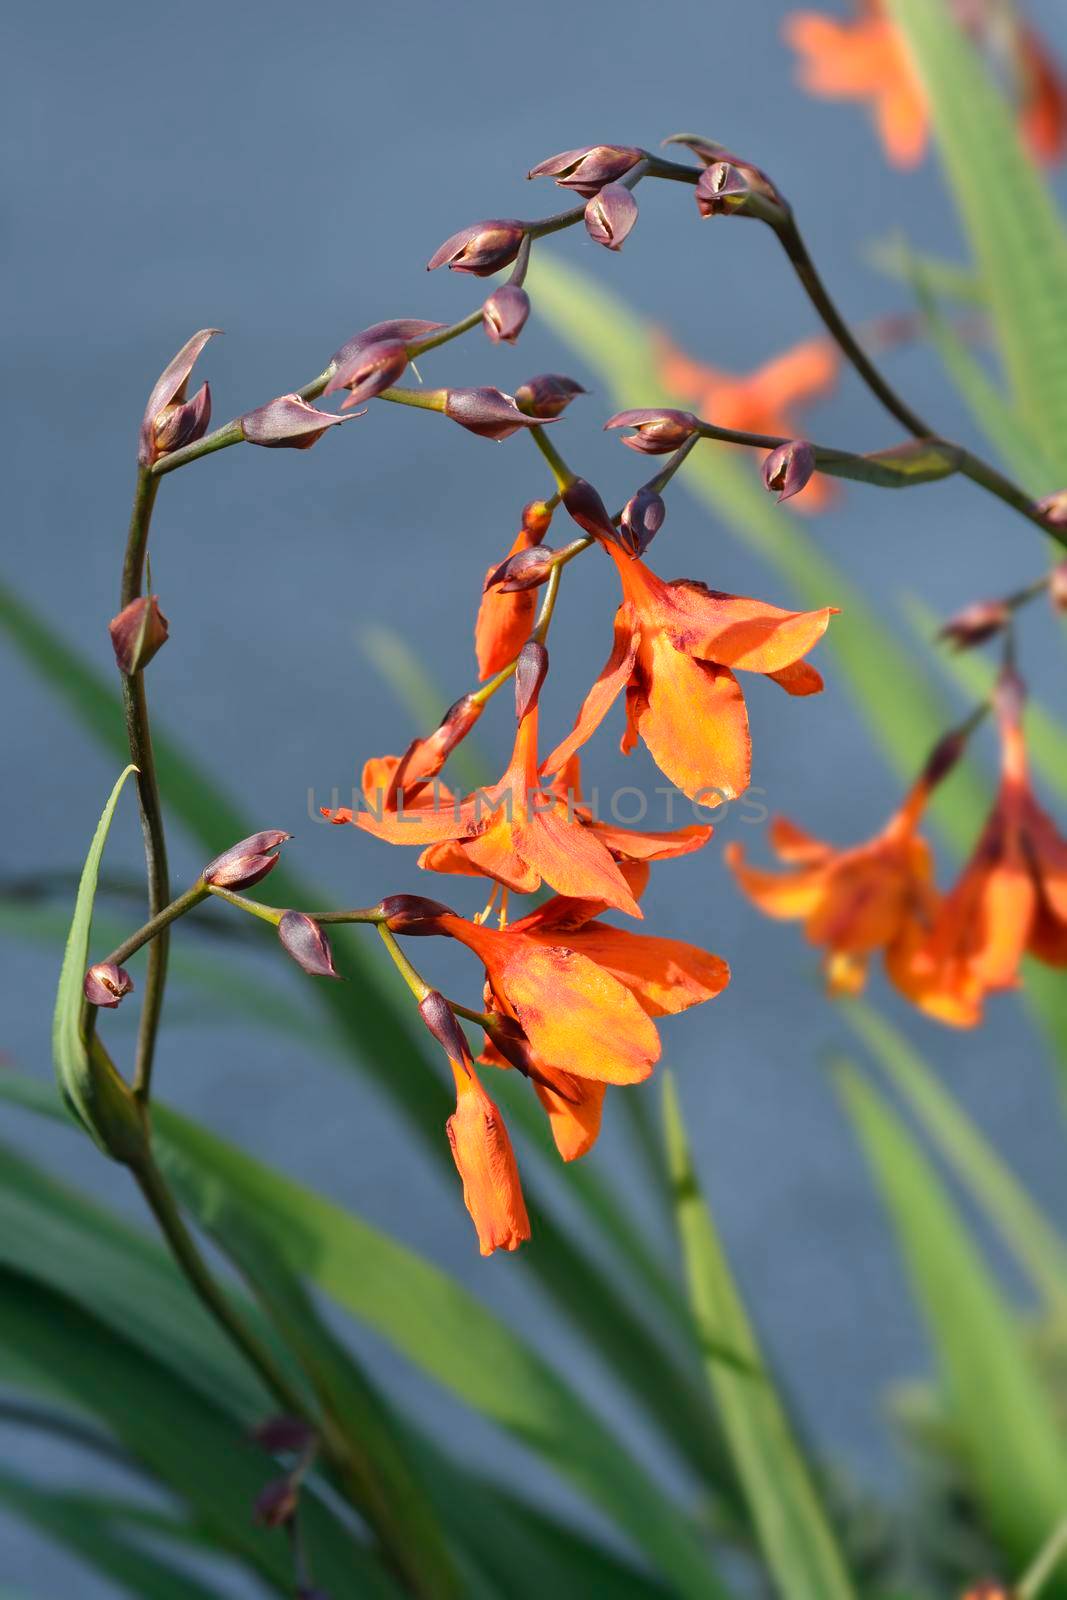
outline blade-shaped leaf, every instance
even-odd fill
[[[887,0],[888,14],[898,23],[923,84],[949,181],[980,272],[1001,354],[1019,413],[1061,474],[1067,473],[1067,300],[1063,288],[1067,267],[1067,243],[1060,218],[1034,163],[1027,157],[1007,107],[971,43],[954,18],[947,0]]]
[[[967,306],[985,307],[987,299],[982,279],[974,270],[963,264],[923,252],[914,251],[900,234],[874,241],[864,251],[865,258],[871,265],[891,278],[911,284],[916,266],[921,270],[924,279],[935,296]]]
[[[815,454],[818,468],[829,475],[884,488],[905,488],[925,484],[946,478],[958,471],[960,452],[949,444],[927,440],[912,440],[896,446],[863,455],[854,455],[817,446]]]
[[[706,1369],[746,1493],[764,1557],[784,1600],[850,1600],[855,1593],[804,1461],[768,1376],[741,1376],[710,1360]],[[665,1073],[663,1093],[666,1141],[678,1230],[687,1271],[691,1302],[702,1338],[723,1341],[745,1353],[755,1368],[762,1367],[762,1356],[694,1173],[678,1099],[671,1076]]]
[[[852,1068],[840,1066],[837,1078],[844,1102],[855,1125],[887,1208],[938,1359],[951,1421],[963,1449],[967,1474],[990,1528],[1017,1570],[1026,1564],[1064,1513],[1067,1456],[1050,1402],[1031,1365],[1021,1333],[940,1182],[900,1120]],[[1049,1598],[1067,1593],[1067,1579],[1048,1590]]]

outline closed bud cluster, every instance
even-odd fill
[[[631,192],[621,183],[609,183],[590,198],[585,209],[585,226],[590,237],[594,242],[617,252],[635,224],[638,216],[638,205]]]
[[[89,969],[84,979],[83,990],[86,1000],[98,1008],[114,1009],[135,986],[126,970],[112,963],[97,963]]]
[[[666,507],[662,496],[647,484],[637,491],[624,508],[620,520],[619,541],[633,557],[641,557],[665,521]]]
[[[699,426],[698,420],[691,412],[668,408],[652,409],[643,408],[627,410],[616,414],[604,424],[605,430],[626,427],[634,429],[633,433],[623,437],[622,443],[639,452],[654,455],[671,453],[682,445]]]
[[[594,537],[614,541],[616,537],[614,525],[598,492],[586,479],[574,478],[562,492],[561,497],[564,506],[574,521],[587,533]]]
[[[540,420],[554,419],[562,413],[575,397],[587,392],[580,384],[565,375],[550,373],[535,376],[518,387],[515,396],[516,402],[522,411]]]
[[[454,234],[441,245],[427,263],[427,270],[434,270],[446,264],[450,270],[481,276],[488,276],[509,265],[515,260],[525,235],[525,224],[515,219],[495,219],[477,223]]]
[[[1010,620],[1010,610],[1004,601],[1000,600],[978,601],[965,608],[947,621],[938,632],[938,637],[949,643],[958,651],[970,649],[987,641],[1003,629]]]
[[[580,195],[591,196],[607,184],[625,176],[647,153],[639,148],[609,145],[596,145],[562,152],[541,162],[529,171],[528,177],[551,176],[558,186],[571,189]]]
[[[162,456],[200,438],[209,426],[211,408],[209,391],[206,383],[190,401],[186,397],[188,381],[195,363],[206,344],[220,329],[203,329],[190,338],[164,370],[150,394],[140,428],[138,459],[141,467],[149,467]]]
[[[492,342],[515,343],[529,316],[531,308],[529,297],[520,286],[512,284],[504,284],[492,293],[485,302],[482,309],[483,328]]]
[[[539,419],[525,415],[518,407],[515,398],[494,387],[445,390],[445,413],[454,421],[479,436],[498,441],[506,439],[521,428],[538,425]]]
[[[145,668],[168,638],[168,623],[158,606],[158,595],[137,597],[107,625],[119,670],[127,676],[131,676]]]
[[[202,881],[208,885],[236,890],[253,886],[262,879],[277,865],[277,849],[293,835],[279,830],[264,830],[239,842],[208,863],[201,875]]]
[[[531,640],[522,649],[517,658],[515,676],[515,699],[517,720],[521,723],[527,715],[537,707],[542,686],[547,675],[549,661],[547,649],[539,641]]]
[[[398,381],[404,374],[409,360],[406,343],[400,339],[382,341],[359,347],[345,361],[338,364],[324,391],[326,396],[346,388],[350,391],[341,409],[347,409],[365,400],[371,399]]]
[[[241,431],[246,442],[262,447],[308,449],[331,427],[352,419],[320,411],[295,392],[278,398],[240,418]]]
[[[805,488],[816,470],[816,457],[814,447],[805,440],[791,440],[775,448],[765,459],[762,468],[762,476],[765,487],[772,492],[777,492],[779,503],[791,498]]]
[[[333,964],[332,953],[325,932],[313,918],[299,911],[288,910],[282,915],[278,928],[279,939],[283,947],[302,969],[310,975],[334,978],[340,977]]]

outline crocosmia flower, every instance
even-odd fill
[[[513,1251],[529,1238],[531,1231],[512,1145],[501,1113],[482,1086],[471,1063],[451,1060],[457,1090],[457,1107],[446,1126],[453,1157],[463,1183],[464,1201],[477,1230],[481,1254],[486,1257],[498,1249]]]

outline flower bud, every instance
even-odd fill
[[[617,252],[637,221],[638,205],[631,192],[620,183],[609,183],[588,199],[584,216],[587,231],[592,241]]]
[[[669,454],[682,445],[699,426],[698,419],[688,411],[661,408],[657,409],[634,409],[617,413],[604,424],[605,430],[623,427],[633,427],[634,433],[623,437],[622,443],[642,453],[653,454]]]
[[[520,286],[508,283],[503,285],[492,293],[484,303],[482,310],[483,327],[491,342],[515,342],[529,317],[531,306],[529,297]]]
[[[341,407],[346,410],[362,401],[372,398],[391,386],[404,375],[409,359],[405,342],[393,340],[362,346],[344,362],[339,364],[325,387],[324,394],[329,395],[342,389],[350,389],[350,394]]]
[[[514,398],[493,387],[447,389],[444,410],[450,418],[478,436],[500,441],[512,435],[522,427],[539,425],[538,419],[526,416],[518,407]]]
[[[540,163],[526,174],[530,179],[544,175],[554,178],[558,186],[571,189],[580,195],[591,196],[605,185],[622,177],[646,156],[647,152],[635,147],[596,145],[563,152]]]
[[[1053,608],[1058,612],[1067,613],[1067,559],[1057,564],[1051,571],[1049,577],[1049,595]]]
[[[542,539],[550,526],[553,514],[553,507],[543,500],[534,500],[526,504],[522,510],[521,519],[522,526],[535,541]]]
[[[949,643],[958,651],[966,650],[982,643],[993,637],[1005,627],[1010,620],[1010,610],[1002,600],[977,601],[962,610],[944,624],[939,631],[937,637]]]
[[[615,528],[597,491],[586,479],[574,478],[561,493],[562,503],[574,521],[587,533],[594,537],[614,541],[616,537]]]
[[[993,691],[993,705],[1002,726],[1018,727],[1022,721],[1027,695],[1025,682],[1013,668],[1006,666],[1001,670]]]
[[[278,933],[281,944],[303,970],[310,975],[334,978],[340,977],[333,964],[331,949],[325,932],[313,918],[299,911],[287,910],[283,915],[278,926]]]
[[[516,593],[536,588],[545,582],[549,576],[555,561],[555,552],[544,546],[534,546],[519,551],[510,556],[493,571],[486,580],[483,593],[495,588],[501,593]]]
[[[463,1182],[464,1201],[477,1230],[481,1253],[487,1256],[500,1247],[512,1252],[530,1236],[530,1226],[521,1188],[517,1165],[507,1130],[500,1113],[471,1070],[465,1071],[454,1064],[458,1103],[446,1126],[455,1164]]]
[[[160,456],[170,453],[198,440],[206,433],[211,418],[211,399],[209,386],[206,381],[190,400],[172,404],[166,407],[159,413],[153,429],[156,454]]]
[[[294,392],[278,398],[240,418],[241,430],[245,441],[262,447],[308,449],[331,427],[353,419],[320,411]]]
[[[683,145],[699,158],[705,167],[721,160],[736,160],[727,147],[722,144],[699,135],[683,133],[665,138],[662,142],[663,146],[675,144]]]
[[[252,1439],[270,1454],[292,1453],[297,1454],[305,1452],[316,1439],[316,1432],[306,1420],[299,1416],[279,1415],[267,1419],[253,1430]]]
[[[159,608],[157,595],[137,597],[107,625],[119,670],[127,676],[131,676],[145,668],[168,638],[168,623]]]
[[[383,343],[415,344],[447,326],[443,323],[414,319],[393,319],[375,324],[363,330],[348,341],[332,356],[329,365],[330,372],[334,373],[342,366],[350,363],[359,352]]]
[[[643,555],[665,520],[666,510],[665,502],[660,494],[646,484],[636,492],[623,509],[620,525],[619,541],[634,558]]]
[[[953,770],[965,752],[968,738],[967,730],[953,729],[948,732],[934,745],[924,765],[920,780],[927,793],[945,779]]]
[[[707,217],[730,214],[744,209],[753,191],[752,186],[742,169],[727,161],[719,161],[706,168],[695,188],[696,203],[702,217]]]
[[[457,232],[440,246],[427,263],[427,270],[433,270],[445,264],[452,270],[485,277],[511,264],[516,258],[526,232],[523,222],[511,219],[495,219],[478,223]]]
[[[1051,526],[1062,526],[1067,525],[1067,489],[1063,489],[1046,497],[1036,503],[1036,508]]]
[[[292,1522],[299,1508],[299,1484],[288,1475],[269,1482],[256,1498],[253,1509],[253,1519],[258,1525],[271,1529],[282,1527]]]
[[[133,990],[134,984],[127,971],[113,963],[99,963],[89,968],[84,980],[83,989],[86,1000],[97,1008],[115,1009],[124,997]]]
[[[816,469],[816,458],[813,446],[803,439],[784,442],[765,458],[762,468],[762,476],[765,487],[772,492],[778,491],[778,502],[781,503],[799,493],[808,484]]]
[[[379,907],[386,925],[392,932],[415,936],[428,936],[440,932],[441,918],[455,915],[449,908],[442,903],[424,897],[407,894],[399,894],[383,898]]]
[[[574,380],[563,375],[550,373],[536,376],[520,385],[516,390],[515,399],[522,411],[541,420],[557,418],[576,396],[588,392]]]
[[[547,674],[549,662],[547,649],[539,642],[532,640],[524,645],[517,658],[515,676],[516,719],[521,723],[529,713],[537,707],[541,688]]]
[[[209,885],[235,890],[250,887],[262,880],[277,864],[277,848],[292,837],[289,833],[276,830],[264,830],[237,843],[208,863],[201,875],[203,882]]]
[[[432,989],[419,1004],[418,1009],[426,1026],[440,1044],[449,1058],[458,1062],[467,1062],[471,1058],[466,1038],[454,1013],[448,1003],[438,991]]]
[[[161,455],[178,447],[172,443],[160,443],[160,435],[167,439],[183,435],[182,442],[189,443],[206,429],[210,416],[210,396],[205,387],[186,408],[186,388],[195,363],[209,339],[222,330],[205,328],[191,337],[164,370],[151,391],[140,427],[138,461],[142,467],[151,466]],[[189,434],[188,430],[200,426],[200,433]],[[184,413],[179,419],[173,415],[176,410]]]

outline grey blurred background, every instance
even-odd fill
[[[961,249],[934,158],[913,175],[888,170],[863,112],[803,98],[778,29],[787,6],[668,0],[664,4],[372,5],[42,4],[8,12],[4,44],[8,341],[5,577],[105,671],[141,409],[155,374],[194,328],[225,328],[201,361],[220,421],[312,378],[339,343],[372,321],[398,315],[453,320],[478,302],[478,281],[422,271],[434,246],[478,216],[548,214],[566,200],[522,175],[555,150],[602,139],[652,145],[681,126],[724,140],[767,165],[796,204],[813,250],[846,313],[857,321],[907,304],[907,295],[865,264],[864,247],[899,224],[915,244],[951,255]],[[150,673],[154,715],[217,773],[261,825],[292,829],[298,866],[349,904],[412,888],[475,910],[476,889],[418,875],[411,855],[308,821],[307,793],[349,788],[365,755],[399,749],[418,730],[360,647],[368,626],[394,624],[417,652],[446,705],[472,681],[471,622],[482,570],[507,550],[522,502],[547,488],[539,459],[521,437],[493,446],[432,417],[382,405],[309,453],[227,450],[165,483],[151,536],[154,579],[172,636]],[[890,1385],[928,1364],[881,1213],[822,1066],[844,1039],[798,930],[765,922],[734,893],[718,862],[725,837],[762,841],[737,815],[702,855],[658,868],[645,903],[652,927],[706,944],[730,958],[734,982],[713,1007],[667,1024],[665,1057],[677,1070],[702,1175],[751,1306],[815,1440],[868,1488],[894,1497],[903,1479],[883,1405]],[[180,997],[160,1050],[158,1089],[169,1100],[380,1224],[460,1278],[565,1362],[596,1402],[614,1407],[615,1395],[582,1363],[517,1258],[480,1261],[456,1185],[428,1169],[360,1073],[278,1037],[197,1017]],[[815,328],[812,315],[762,230],[697,223],[687,190],[645,184],[639,226],[618,258],[569,233],[550,249],[594,272],[700,358],[744,372]],[[942,613],[1039,571],[1039,543],[967,485],[945,485],[913,502],[850,487],[817,527],[826,549],[898,621],[901,596],[916,592]],[[115,771],[15,657],[5,653],[5,772],[0,857],[4,877],[77,867]],[[795,703],[761,682],[750,690],[757,784],[771,806],[831,839],[858,840],[880,825],[898,792],[833,674],[821,699]],[[914,1020],[876,982],[875,991],[1057,1216],[1067,1200],[1048,1064],[1022,1049],[1018,1003],[1001,999],[981,1034],[958,1036]],[[594,556],[569,571],[553,629],[548,727],[562,729],[607,649],[615,576]],[[774,576],[679,490],[654,556],[661,571],[788,602]],[[30,940],[7,940],[1,1048],[20,1068],[46,1075],[55,952]],[[515,384],[552,368],[596,384],[535,316],[515,349],[491,347],[479,333],[424,360],[426,382]],[[614,504],[642,480],[641,462],[599,435],[611,399],[594,391],[556,429],[560,447]],[[21,1528],[0,1517],[0,1577],[36,1596],[108,1593]],[[4,1135],[134,1215],[125,1179],[72,1137],[13,1115]],[[382,1350],[372,1350],[380,1371],[505,1476],[526,1464]],[[867,450],[896,434],[850,378],[809,416],[816,437]],[[910,348],[888,358],[895,379],[947,433],[973,434],[929,354]],[[3,1445],[51,1482],[99,1482],[96,1465],[6,1429]],[[594,746],[602,786],[662,782],[642,751],[624,763],[609,730]],[[1039,616],[1026,626],[1025,666],[1062,686],[1062,644]],[[611,1116],[593,1160],[627,1181],[633,1154]],[[511,748],[507,709],[485,717],[477,736],[495,770]],[[137,870],[140,840],[127,805],[108,862]],[[427,949],[435,975],[476,991],[472,966]],[[172,830],[174,880],[183,885],[202,857]],[[257,970],[290,985],[272,948]],[[1058,5],[1029,6],[1054,37]]]

